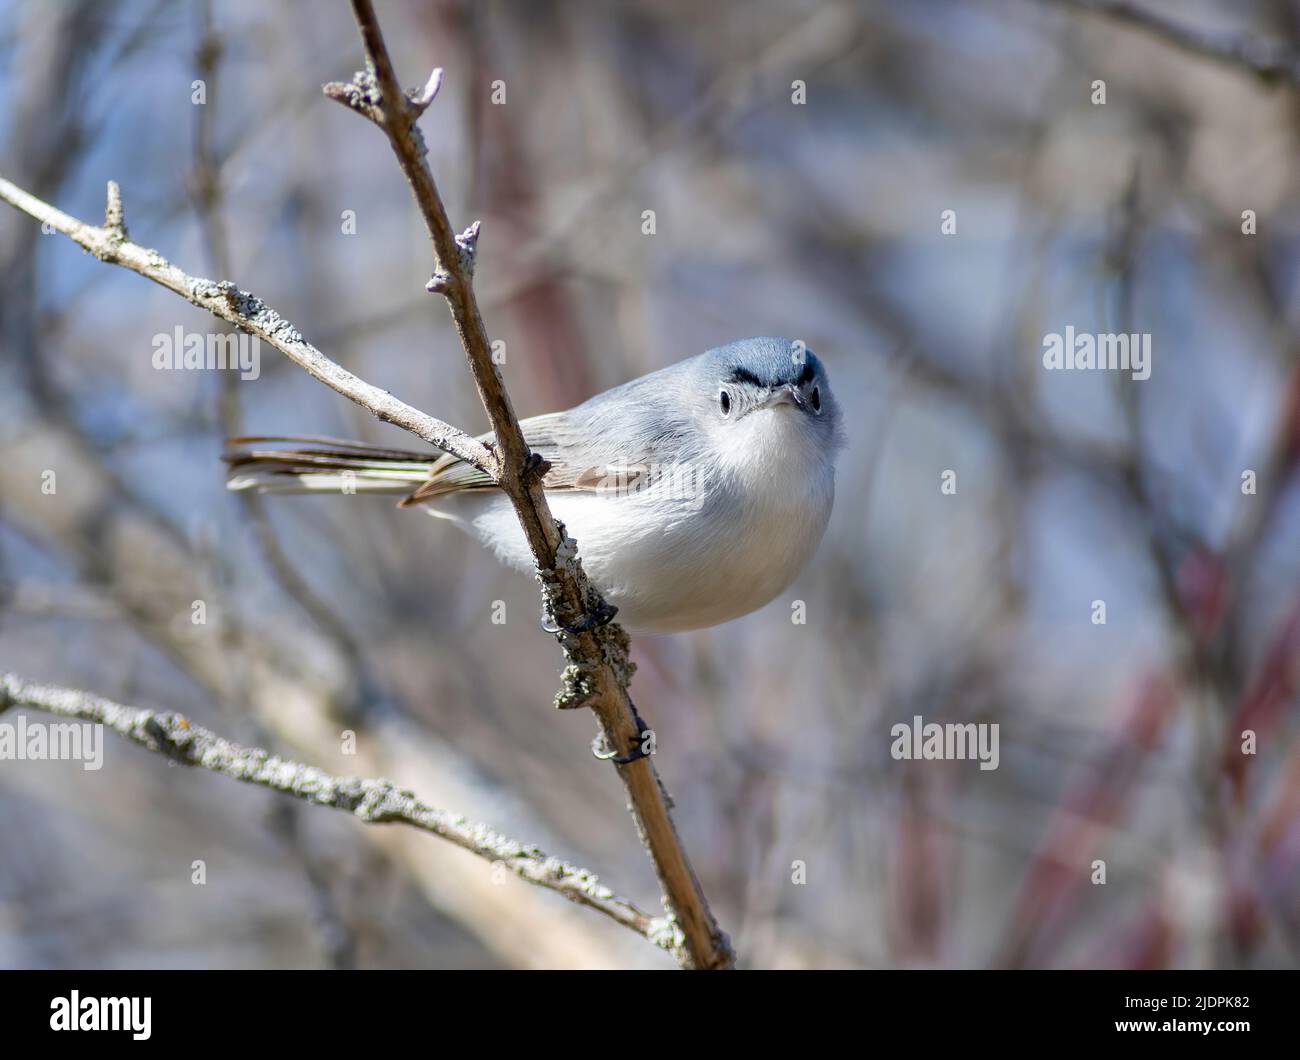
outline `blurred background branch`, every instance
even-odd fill
[[[1252,73],[1266,83],[1286,82],[1300,88],[1300,54],[1294,48],[1241,35],[1203,30],[1187,22],[1167,17],[1149,5],[1128,0],[1046,0],[1051,3],[1077,11],[1105,16],[1124,26],[1136,29],[1183,50]]]
[[[172,712],[161,713],[113,703],[80,690],[33,685],[12,674],[0,675],[0,714],[10,707],[26,707],[108,728],[137,745],[176,761],[343,812],[369,824],[400,823],[434,835],[508,870],[528,882],[554,891],[576,903],[595,910],[638,933],[652,938],[664,928],[599,882],[594,874],[544,854],[539,848],[506,838],[486,826],[421,802],[413,793],[398,789],[388,781],[333,776],[316,768],[276,757],[262,749],[234,744]]]

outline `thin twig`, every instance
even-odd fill
[[[91,226],[57,209],[0,177],[0,198],[66,236],[104,262],[126,267],[276,348],[318,380],[385,421],[400,427],[433,445],[494,476],[497,462],[486,446],[460,430],[422,412],[348,372],[307,342],[293,325],[265,303],[227,280],[220,283],[187,274],[154,251],[126,239],[125,228]],[[110,182],[107,213],[110,221],[122,222],[120,191]]]
[[[495,363],[472,285],[479,230],[477,221],[458,236],[448,217],[426,157],[427,149],[416,123],[442,81],[436,69],[422,92],[403,93],[370,0],[351,0],[368,64],[348,83],[329,83],[322,91],[382,128],[409,184],[434,248],[434,267],[429,289],[445,296],[484,407],[491,421],[498,458],[497,482],[511,500],[535,560],[548,611],[554,616],[568,664],[558,706],[589,706],[597,716],[607,744],[629,761],[616,764],[628,794],[630,808],[682,937],[678,958],[685,966],[706,969],[731,968],[736,957],[713,916],[671,818],[668,799],[650,757],[637,755],[646,736],[627,689],[631,674],[627,634],[614,624],[593,625],[593,618],[606,609],[603,600],[588,583],[577,556],[576,543],[566,537],[550,511],[542,485],[542,468],[530,451]]]
[[[399,789],[387,780],[335,776],[320,769],[277,757],[260,748],[240,746],[188,721],[183,715],[122,705],[80,690],[29,683],[12,674],[0,675],[0,713],[11,707],[28,708],[107,727],[133,743],[178,762],[345,812],[368,824],[400,823],[436,835],[495,864],[502,864],[523,879],[597,911],[666,948],[670,940],[663,917],[656,920],[602,884],[593,873],[544,854],[539,848],[500,835],[486,826],[423,803],[410,791]]]
[[[1284,81],[1300,87],[1300,57],[1293,49],[1254,38],[1202,30],[1170,18],[1128,0],[1048,0],[1056,5],[1103,16],[1137,29],[1186,51],[1249,72],[1269,85]]]

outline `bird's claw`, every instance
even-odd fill
[[[579,621],[569,625],[561,625],[549,614],[542,616],[541,627],[545,633],[554,633],[563,632],[573,636],[578,636],[608,624],[617,614],[618,608],[603,601],[599,608],[584,615]]]
[[[593,756],[602,761],[611,761],[617,765],[628,765],[642,758],[647,758],[654,753],[654,732],[647,728],[644,722],[633,708],[639,730],[632,750],[624,755],[620,755],[610,745],[602,729],[593,740],[591,746]]]

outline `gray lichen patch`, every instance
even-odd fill
[[[576,625],[584,616],[571,613],[564,591],[565,581],[572,579],[584,597],[586,615],[598,615],[608,607],[600,594],[588,581],[579,563],[577,542],[566,534],[563,523],[557,520],[561,540],[556,550],[553,570],[538,569],[536,576],[542,591],[544,611],[553,624],[556,637],[565,653],[567,663],[554,702],[557,709],[572,709],[585,705],[596,692],[594,675],[599,665],[607,665],[625,689],[637,669],[629,659],[630,637],[617,623],[611,622],[595,626],[591,631],[597,643],[599,658],[583,658],[578,638],[565,630]]]
[[[424,136],[420,128],[413,121],[408,128],[408,134],[414,146],[421,156],[428,156],[428,147]]]
[[[554,697],[554,704],[557,709],[575,709],[585,705],[593,696],[596,690],[592,677],[594,669],[591,665],[574,662],[566,666],[561,676],[561,687]]]
[[[336,98],[358,112],[366,113],[377,107],[381,101],[381,94],[373,64],[367,62],[366,70],[354,72],[352,80],[346,83],[337,83],[327,86],[327,90]]]
[[[301,333],[275,310],[253,294],[242,290],[230,281],[217,282],[202,278],[195,278],[189,286],[189,295],[198,305],[221,299],[251,329],[266,335],[270,340],[288,345],[303,345],[304,341]]]
[[[661,918],[653,918],[647,931],[647,938],[655,945],[669,952],[676,953],[682,950],[685,944],[685,935],[673,914],[669,914]]]

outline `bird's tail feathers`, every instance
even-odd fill
[[[227,444],[232,448],[221,457],[228,465],[227,488],[233,490],[252,490],[265,493],[372,493],[407,494],[427,480],[432,466],[442,454],[388,448],[325,437],[299,436],[250,436],[230,439]]]

